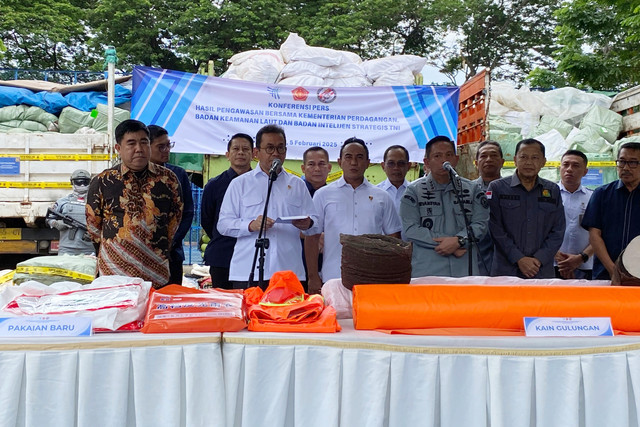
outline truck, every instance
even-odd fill
[[[112,151],[108,135],[103,133],[89,134],[62,134],[55,132],[44,133],[0,133],[0,224],[0,254],[44,255],[57,253],[59,234],[58,230],[49,228],[45,223],[47,211],[58,199],[70,193],[72,188],[70,181],[71,173],[77,169],[85,169],[94,175],[111,166]]]

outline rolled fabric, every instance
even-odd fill
[[[356,329],[367,330],[378,329],[475,328],[487,328],[524,330],[523,317],[610,317],[615,330],[626,332],[640,332],[640,287],[628,287],[590,286],[585,287],[567,286],[516,286],[466,285],[356,285],[353,292],[354,325]]]

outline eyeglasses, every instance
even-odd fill
[[[406,167],[408,163],[405,161],[400,161],[396,162],[391,160],[386,162],[387,167],[391,168],[395,168],[396,166],[400,168]]]
[[[173,141],[172,141],[167,144],[160,144],[155,147],[157,147],[159,151],[170,151],[175,146],[175,142]]]
[[[88,186],[90,182],[90,179],[84,178],[80,178],[78,179],[71,180],[73,185],[84,186]]]
[[[286,145],[281,145],[276,147],[271,145],[267,145],[269,146],[259,148],[262,149],[268,154],[272,154],[277,150],[278,154],[282,154],[286,153],[287,149]]]
[[[639,161],[631,160],[633,161],[620,160],[616,160],[616,164],[618,168],[624,168],[625,166],[629,166],[629,168],[633,169],[637,168],[640,163]]]

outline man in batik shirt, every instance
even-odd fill
[[[169,252],[173,238],[181,219],[183,206],[180,184],[175,174],[168,169],[150,162],[150,142],[148,129],[141,121],[127,119],[115,128],[116,143],[115,147],[121,158],[121,163],[100,173],[91,182],[88,193],[86,213],[88,230],[96,247],[99,275],[121,275],[141,278],[151,282],[156,289],[166,285],[169,278]]]

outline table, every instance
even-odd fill
[[[352,320],[340,320],[344,331],[338,334],[258,333],[245,331],[224,334],[222,347],[226,397],[227,426],[417,426],[472,427],[477,426],[508,427],[637,426],[640,409],[640,336],[581,338],[471,337],[413,336],[390,335],[378,332],[353,330]]]
[[[145,426],[207,426],[224,425],[224,393],[221,348],[221,334],[168,334],[110,333],[81,338],[4,339],[0,341],[0,426],[56,427]]]

